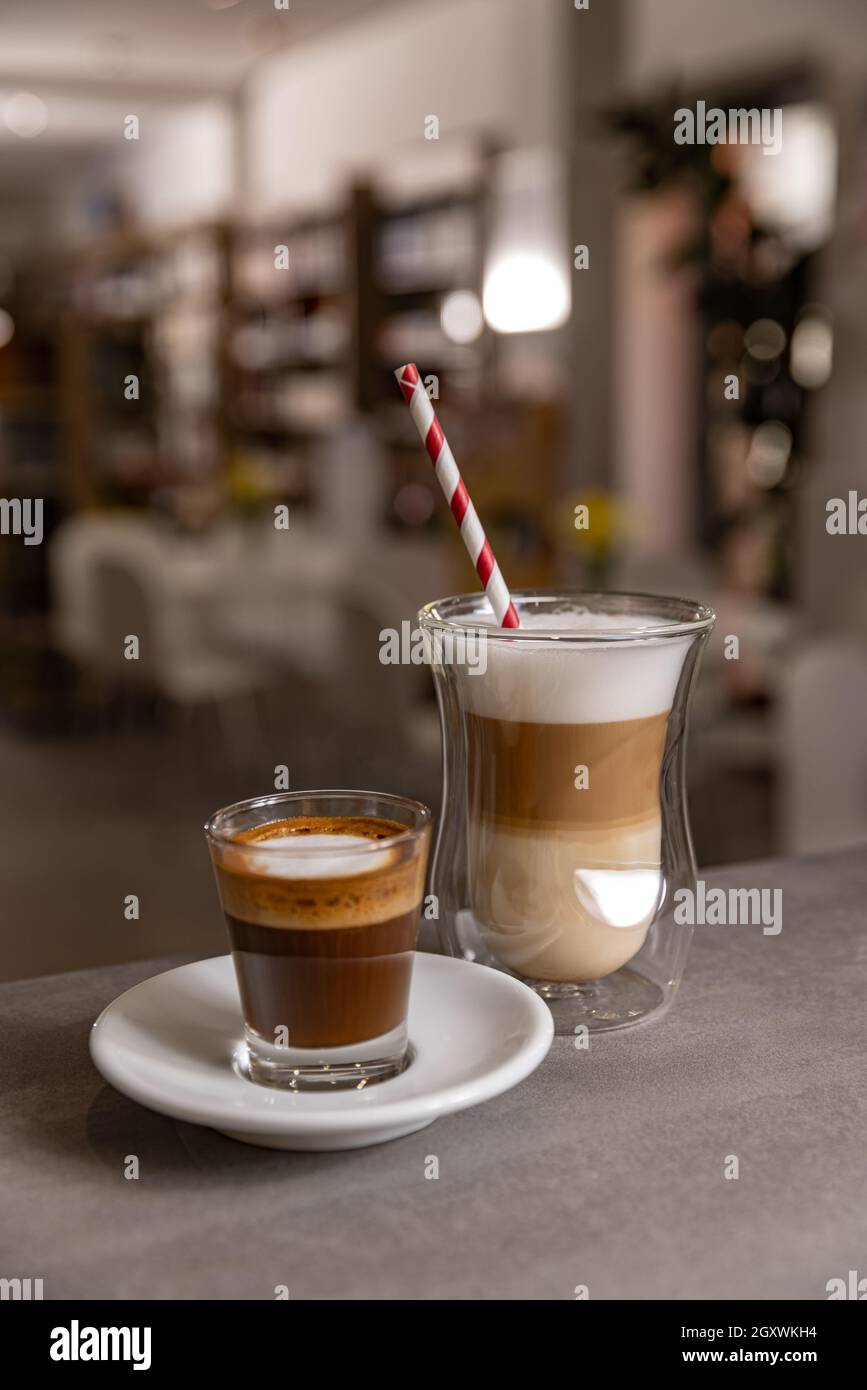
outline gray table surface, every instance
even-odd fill
[[[350,1153],[292,1154],[257,1149],[147,1111],[105,1085],[88,1060],[88,1031],[97,1013],[124,988],[178,961],[150,961],[5,984],[0,989],[4,1036],[0,1096],[0,1276],[43,1277],[45,1298],[273,1298],[275,1285],[286,1284],[293,1299],[573,1299],[576,1285],[588,1285],[590,1298],[826,1298],[826,1281],[855,1269],[867,1275],[865,1008],[867,853],[866,849],[821,858],[753,864],[706,875],[713,884],[783,888],[783,931],[773,938],[752,927],[699,927],[675,1009],[657,1024],[594,1039],[588,1053],[559,1036],[539,1071],[512,1092],[396,1142]],[[127,1154],[140,1157],[139,1181],[122,1176]],[[739,1157],[739,1179],[723,1177],[728,1155]],[[424,1177],[429,1154],[439,1157],[439,1179]]]

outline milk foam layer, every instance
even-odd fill
[[[541,637],[538,643],[527,637],[509,640],[482,615],[472,620],[497,631],[486,644],[487,670],[473,673],[463,666],[454,670],[462,703],[479,715],[509,720],[544,723],[591,723],[642,718],[670,710],[683,664],[691,643],[691,637],[624,638],[607,642],[581,642],[577,634],[614,632],[665,626],[659,618],[652,615],[605,615],[577,609],[571,613],[521,614],[522,631],[541,629],[577,635],[567,643]]]
[[[406,825],[374,817],[344,818],[298,818],[276,822],[242,832],[220,851],[216,868],[224,910],[241,921],[296,930],[362,926],[386,921],[413,910],[420,903],[423,881],[421,857],[405,844],[375,849],[375,842],[405,833]]]
[[[299,852],[297,835],[286,834],[269,837],[266,848],[248,854],[245,861],[248,872],[290,879],[314,879],[353,876],[385,867],[390,861],[390,851],[369,850],[371,840],[361,836],[346,834],[311,834],[303,839],[304,849]],[[368,846],[368,852],[363,855],[349,852],[360,846]],[[290,853],[278,853],[289,849]]]

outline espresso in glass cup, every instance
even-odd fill
[[[246,1050],[242,1068],[253,1081],[294,1090],[364,1086],[398,1074],[407,1063],[407,1016],[415,943],[423,895],[432,813],[419,802],[378,793],[327,791],[278,794],[235,804],[216,813],[205,828],[230,940],[243,1014]]]

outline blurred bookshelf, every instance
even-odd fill
[[[232,239],[232,293],[228,342],[228,425],[233,452],[273,492],[294,503],[311,504],[315,495],[315,462],[320,443],[343,427],[362,403],[359,381],[361,370],[360,296],[355,272],[365,231],[366,194],[360,188],[330,213],[234,228]]]
[[[643,197],[677,189],[688,192],[691,211],[661,262],[660,271],[673,277],[688,270],[699,338],[695,362],[695,535],[702,549],[715,560],[726,585],[759,599],[788,603],[794,598],[802,485],[811,468],[809,441],[813,392],[830,373],[830,311],[822,304],[823,262],[834,227],[837,192],[838,137],[832,88],[821,65],[805,60],[734,78],[706,79],[699,92],[688,87],[611,112],[611,127],[634,142],[633,190]],[[709,109],[779,112],[787,133],[775,159],[763,159],[771,150],[751,141],[676,145],[671,138],[671,106],[693,107],[700,98]]]
[[[0,728],[37,726],[40,720],[56,720],[66,671],[50,644],[50,590],[48,560],[52,535],[66,512],[62,480],[56,333],[60,264],[23,256],[11,273],[1,261],[2,299],[0,370],[0,496],[41,502],[42,543],[27,544],[22,537],[4,536],[0,545]],[[28,521],[38,523],[38,517],[31,511]]]
[[[396,362],[418,359],[426,377],[435,376],[444,410],[461,415],[480,408],[493,346],[481,314],[488,178],[480,176],[472,185],[413,200],[390,197],[358,184],[328,211],[230,226],[193,227],[149,240],[125,233],[106,240],[73,263],[61,337],[61,386],[73,505],[82,506],[145,502],[159,489],[224,476],[240,463],[290,500],[311,501],[317,448],[360,414],[371,417],[399,491],[409,450],[417,460],[418,441],[391,375]],[[443,304],[456,293],[472,297],[479,320],[467,341],[454,341],[443,328]],[[401,515],[388,511],[398,529]],[[135,393],[124,388],[135,377]]]
[[[384,524],[395,532],[437,527],[440,520],[435,478],[418,470],[419,442],[413,422],[395,386],[393,368],[406,361],[415,361],[455,450],[467,437],[492,387],[493,337],[482,315],[482,282],[486,253],[490,191],[489,156],[481,152],[476,177],[454,188],[415,198],[378,195],[373,217],[372,275],[375,327],[370,349],[372,387],[371,408],[376,412],[378,435],[387,457],[388,479]]]
[[[229,227],[219,224],[181,231],[165,239],[153,252],[154,312],[150,336],[157,450],[163,476],[178,486],[198,484],[219,491],[228,458],[229,443],[225,407],[229,371],[226,350],[226,333],[231,304],[230,235]]]
[[[152,246],[142,237],[125,232],[106,239],[75,260],[71,267],[67,301],[60,328],[60,393],[67,465],[65,484],[69,503],[74,507],[144,503],[160,480],[155,415],[155,385],[151,335],[155,306],[155,266]]]
[[[49,538],[63,511],[63,498],[59,483],[59,436],[55,338],[57,281],[54,269],[24,260],[3,285],[2,335],[4,340],[0,361],[0,494],[5,498],[39,498],[43,504],[43,536]],[[12,628],[19,634],[38,629],[47,604],[46,545],[3,544],[0,548],[0,588],[4,630]]]
[[[329,205],[263,220],[193,227],[146,238],[127,233],[109,238],[75,261],[68,276],[66,311],[61,321],[59,362],[68,501],[71,507],[155,507],[189,530],[201,529],[222,513],[253,517],[279,500],[327,518],[342,469],[362,469],[371,503],[371,534],[393,544],[437,544],[452,532],[432,473],[392,374],[400,362],[415,361],[469,483],[485,506],[486,523],[517,582],[545,582],[553,548],[542,511],[540,469],[556,487],[557,404],[497,399],[497,337],[485,321],[482,305],[496,162],[492,143],[478,138],[458,176],[434,186],[399,186],[383,170],[349,186]],[[456,550],[455,571],[462,574],[466,559]],[[530,480],[528,454],[538,460]]]
[[[714,188],[705,210],[706,255],[696,297],[702,338],[699,371],[701,435],[699,442],[699,535],[706,547],[721,553],[724,570],[734,584],[774,600],[791,601],[797,548],[799,483],[810,466],[807,445],[813,386],[804,340],[821,336],[828,312],[816,303],[822,253],[833,226],[833,179],[826,190],[807,181],[798,197],[779,198],[765,192],[764,169],[751,169],[763,157],[746,146],[723,147],[713,160]],[[717,104],[723,108],[779,109],[788,125],[787,142],[792,148],[805,139],[828,142],[836,160],[836,138],[828,89],[821,75],[809,65],[798,65],[752,81],[743,77],[734,89],[722,88]],[[737,400],[727,399],[722,384],[735,378],[741,386]],[[799,148],[803,168],[807,153]]]
[[[220,224],[174,231],[156,240],[125,233],[100,243],[73,264],[60,335],[60,381],[70,501],[75,507],[160,505],[171,498],[210,497],[209,511],[221,489],[228,444],[224,415],[226,378],[226,320],[230,295],[228,229]]]

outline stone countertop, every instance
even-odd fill
[[[181,959],[154,960],[3,984],[0,989],[4,1042],[0,1064],[0,1276],[43,1278],[45,1298],[272,1299],[276,1284],[287,1284],[292,1299],[574,1299],[576,1285],[588,1285],[591,1299],[825,1299],[827,1281],[854,1268],[867,1275],[865,1056],[867,1052],[867,847],[823,857],[753,863],[705,875],[714,886],[782,888],[783,928],[778,937],[747,927],[697,927],[683,985],[672,1011],[656,1024],[594,1038],[587,1053],[560,1036],[540,1069],[513,1091],[391,1144],[345,1153],[297,1154],[258,1149],[147,1111],[106,1086],[88,1059],[89,1024],[118,993]],[[124,1158],[138,1155],[140,1179],[124,1179]],[[439,1158],[439,1179],[425,1179],[426,1156]],[[736,1181],[723,1176],[730,1154],[740,1162]]]

